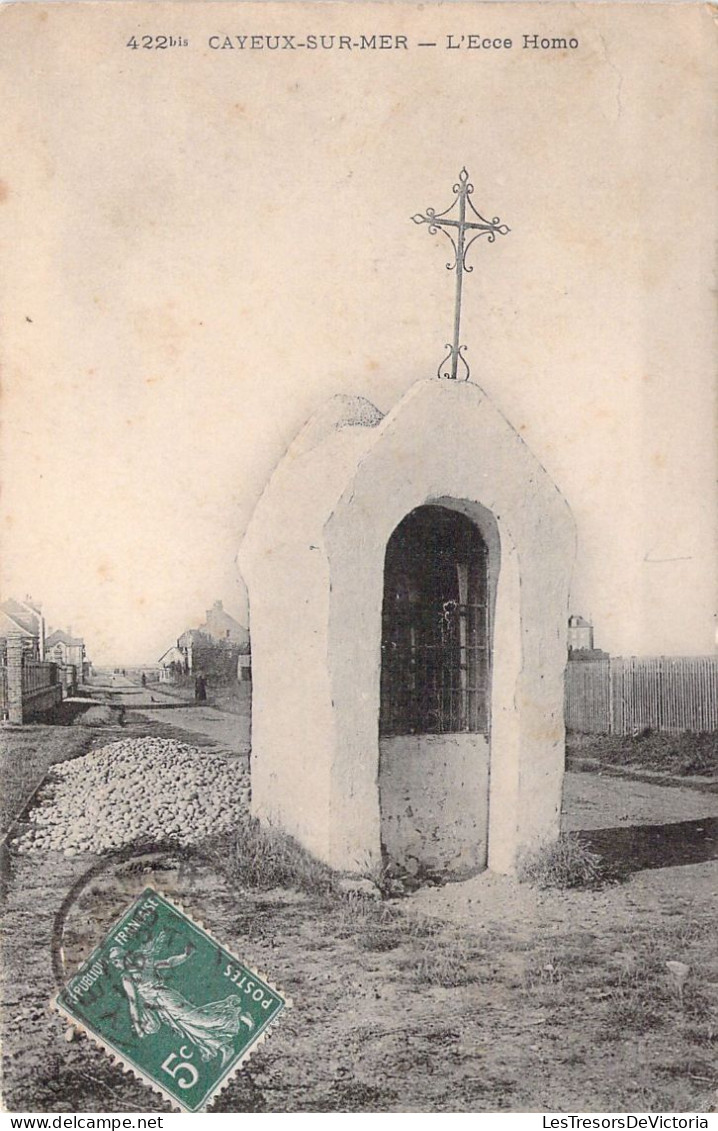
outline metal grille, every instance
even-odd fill
[[[464,516],[440,507],[426,506],[413,511],[396,530],[387,548],[383,616],[381,704],[380,733],[386,735],[470,732],[489,733],[490,643],[486,547],[476,527]]]

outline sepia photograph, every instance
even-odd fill
[[[0,477],[3,485],[0,620],[2,1110],[12,1113],[684,1113],[700,1129],[718,1109],[718,761],[715,12],[705,4],[115,0],[32,0],[2,5],[0,213]]]

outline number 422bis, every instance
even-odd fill
[[[174,47],[185,47],[189,46],[187,37],[178,36],[156,35],[143,35],[138,38],[133,35],[126,44],[126,47],[136,50],[139,48],[148,49],[166,49]]]

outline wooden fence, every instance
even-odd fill
[[[583,661],[568,661],[565,678],[565,722],[567,729],[585,733],[609,733],[611,729],[609,658],[597,660]]]
[[[568,661],[565,683],[565,719],[567,728],[585,733],[610,733],[623,735],[648,728],[661,731],[718,731],[718,656],[699,657],[613,657],[609,659]]]

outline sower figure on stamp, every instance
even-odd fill
[[[110,952],[110,959],[117,969],[122,970],[122,987],[127,997],[133,1028],[140,1039],[158,1032],[163,1023],[199,1048],[202,1059],[207,1062],[219,1054],[224,1065],[234,1052],[233,1042],[243,1024],[251,1030],[255,1027],[252,1018],[242,1011],[243,1001],[239,995],[231,995],[221,1000],[198,1006],[189,1001],[177,990],[166,985],[164,979],[167,971],[184,963],[191,957],[195,947],[188,943],[183,953],[158,959],[157,954],[162,948],[166,938],[164,930],[148,943],[130,953],[114,946]]]

